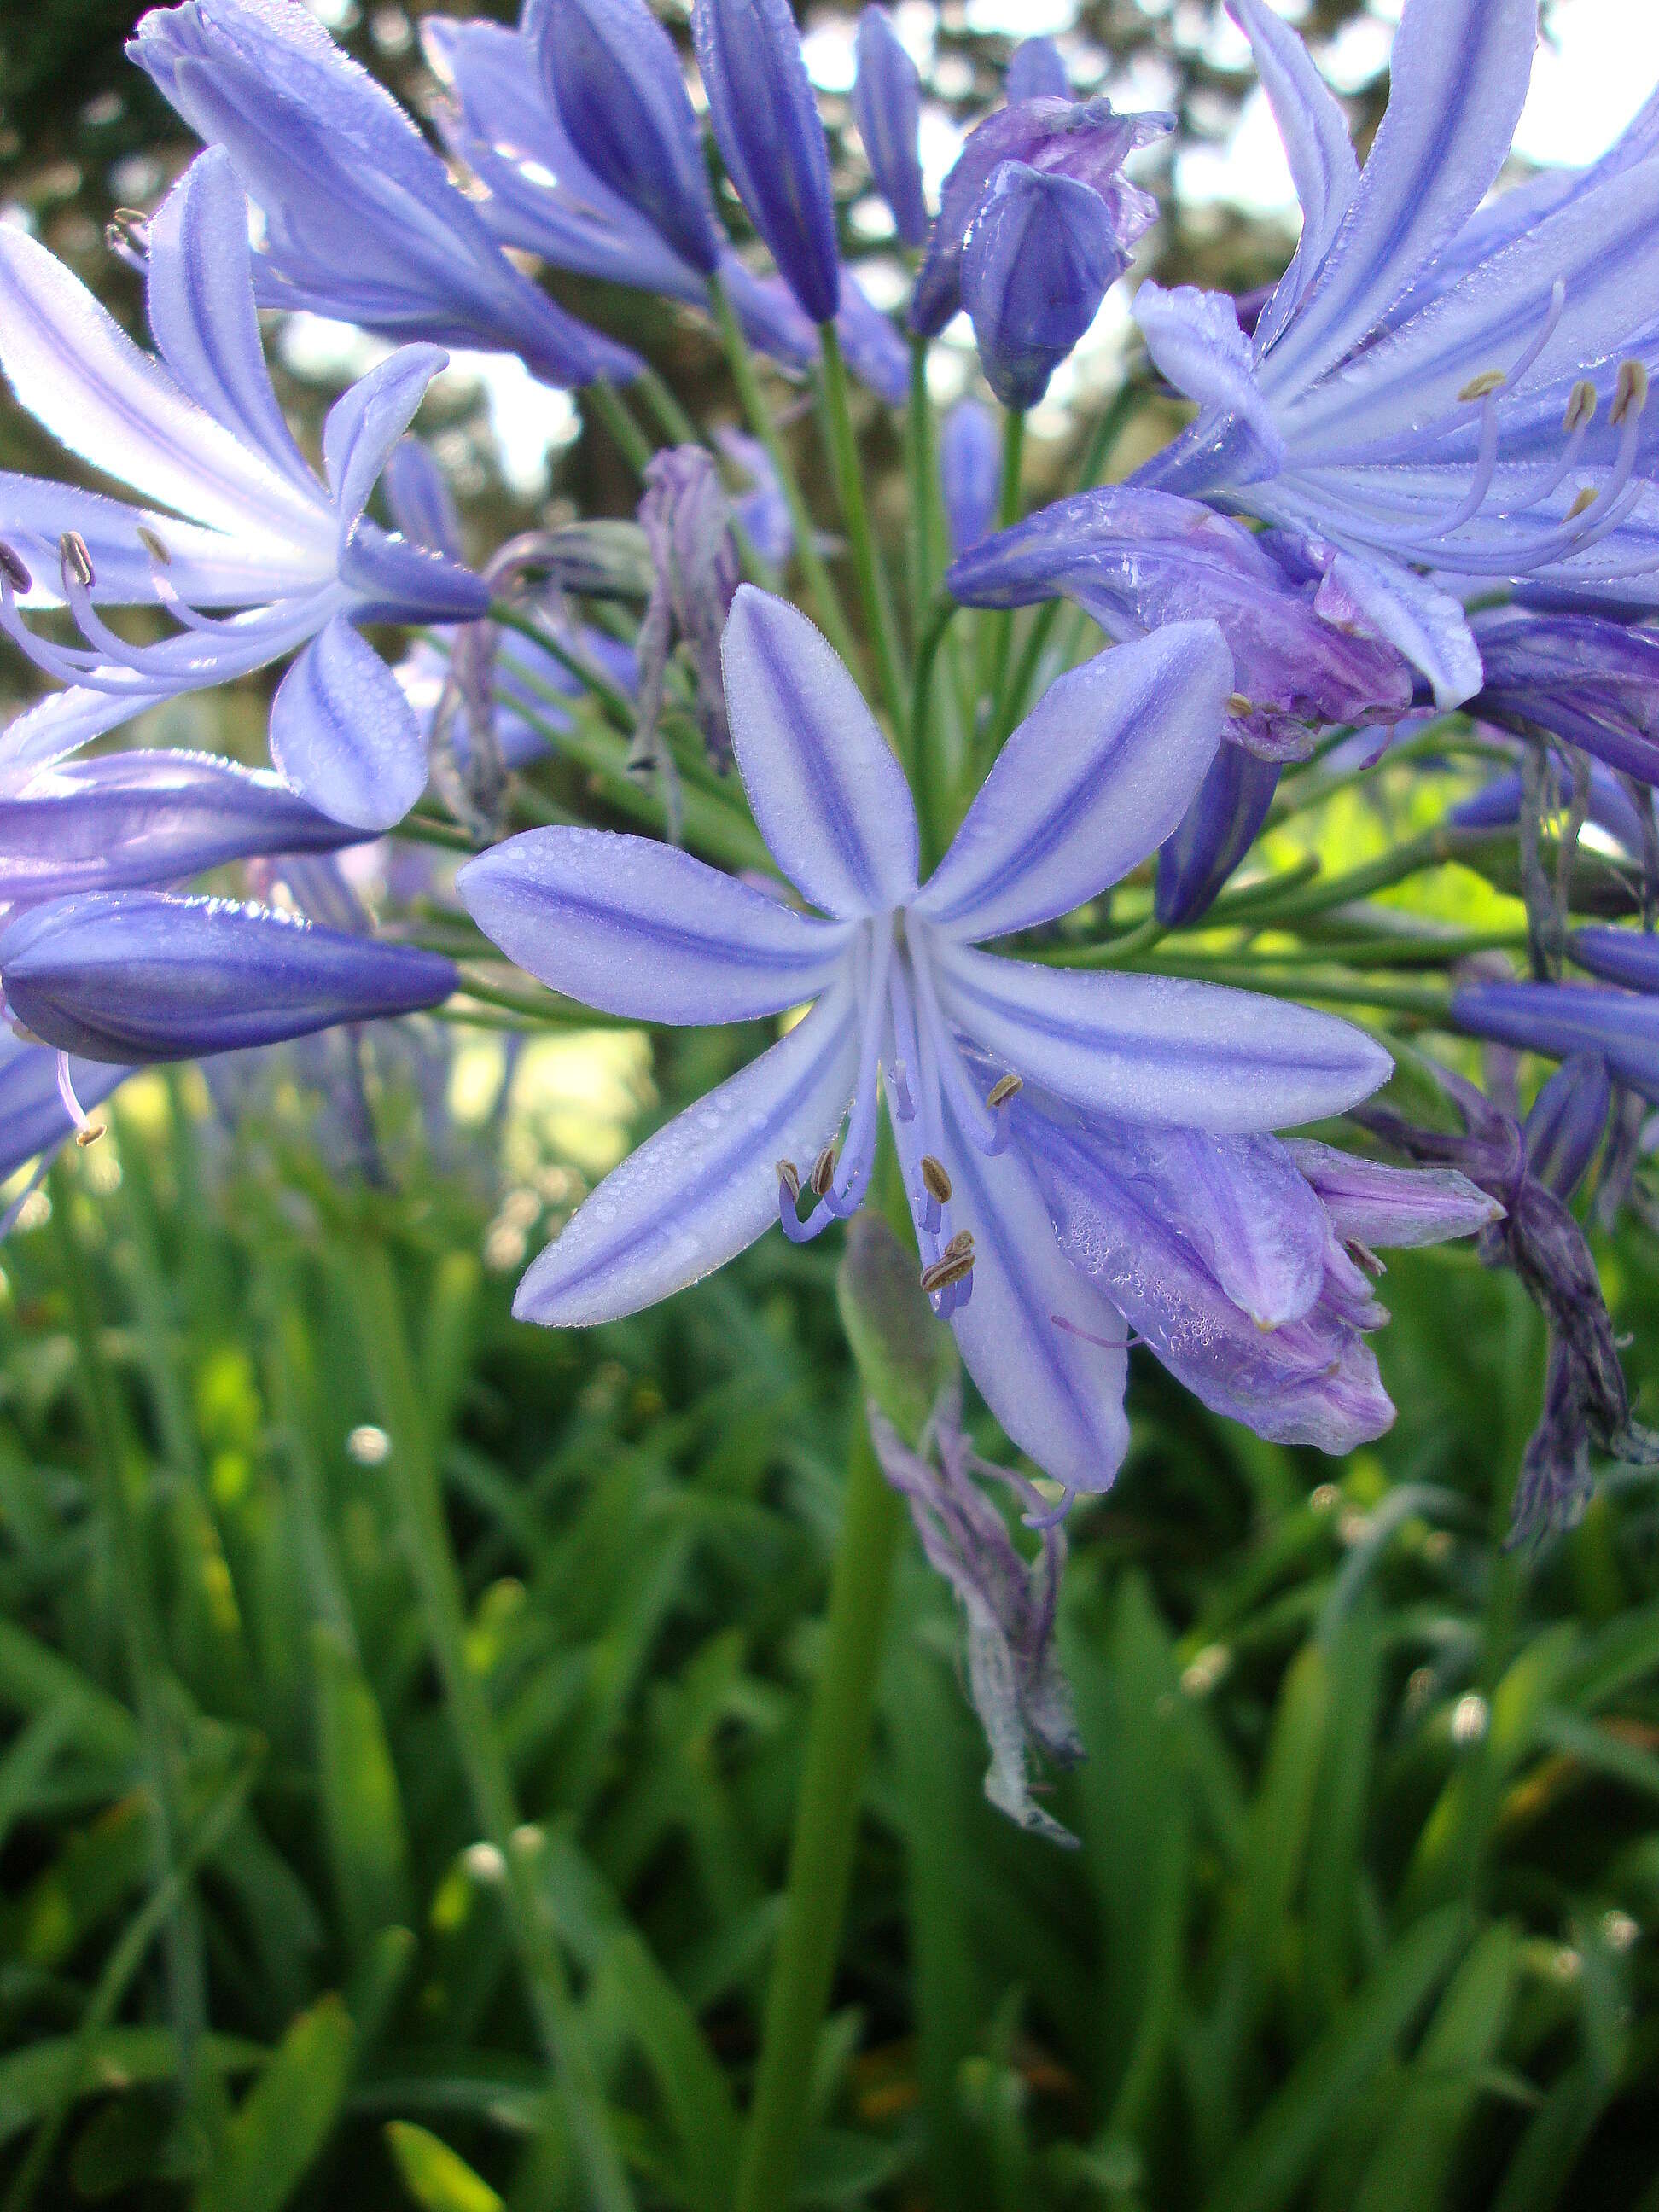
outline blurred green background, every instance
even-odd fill
[[[508,1317],[516,1273],[584,1188],[674,1103],[745,1056],[751,1037],[542,1036],[514,1055],[487,1031],[426,1030],[130,1085],[104,1143],[60,1160],[0,1261],[0,2205],[534,2211],[582,2203],[567,2104],[549,2095],[546,2047],[570,2031],[643,2206],[725,2212],[773,1936],[855,1394],[834,1314],[835,1249],[774,1240],[659,1312],[581,1336],[531,1332]],[[1659,1516],[1652,1480],[1614,1474],[1569,1539],[1506,1553],[1509,1498],[1542,1382],[1542,1328],[1518,1287],[1457,1250],[1398,1258],[1380,1358],[1401,1418],[1382,1444],[1341,1464],[1260,1443],[1135,1363],[1133,1453],[1113,1494],[1074,1513],[1060,1633],[1090,1757],[1044,1801],[1082,1840],[1067,1856],[990,1811],[951,1600],[907,1547],[882,1679],[878,1735],[800,2201],[905,2212],[1426,2212],[1426,2207],[1659,2212]],[[131,319],[137,292],[100,244],[111,205],[152,199],[188,149],[118,49],[129,8],[0,5],[0,191]],[[1226,137],[1246,81],[1204,60],[1205,9],[1085,6],[1071,47],[1174,58],[1186,144]],[[1642,1413],[1653,1417],[1659,1270],[1650,1235],[1631,1222],[1596,1247]],[[1307,830],[1340,863],[1434,816],[1449,791],[1395,769],[1325,810]],[[459,388],[436,422],[485,544],[526,504],[501,471],[485,392]],[[1273,272],[1283,242],[1211,207],[1163,238],[1164,267],[1244,285]],[[604,318],[719,405],[711,349],[655,309],[609,299]],[[989,95],[1007,40],[946,9],[940,40],[963,114]],[[416,100],[423,81],[404,15],[337,19],[355,51]],[[600,438],[558,456],[555,495],[623,512],[628,482]],[[258,756],[258,693],[213,705],[215,738]],[[1491,921],[1494,894],[1462,872],[1437,880],[1434,910]],[[47,459],[0,408],[8,465]],[[291,372],[287,396],[314,413],[325,384]],[[1035,456],[1059,476],[1066,425]]]

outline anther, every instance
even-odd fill
[[[831,1188],[836,1164],[836,1147],[832,1144],[824,1147],[815,1162],[811,1176],[809,1187],[815,1198],[823,1199]]]
[[[994,1111],[1017,1095],[1024,1087],[1023,1079],[1015,1073],[1006,1073],[997,1080],[988,1095],[987,1104]]]
[[[21,593],[28,592],[33,586],[33,576],[21,558],[10,545],[0,539],[0,572],[15,591]]]
[[[798,1201],[800,1186],[798,1170],[792,1161],[784,1158],[776,1164],[776,1173],[781,1188],[786,1192],[792,1205]]]
[[[74,1089],[70,1064],[67,1054],[60,1049],[57,1054],[57,1085],[60,1097],[76,1127],[76,1142],[83,1150],[106,1134],[105,1125],[91,1121],[82,1106]]]
[[[166,568],[172,566],[172,556],[165,543],[156,532],[147,526],[140,525],[136,531],[138,540],[155,562]]]
[[[1231,716],[1242,717],[1252,715],[1255,711],[1255,702],[1243,694],[1235,691],[1230,695],[1227,703],[1227,712]]]
[[[69,530],[61,534],[59,544],[60,558],[67,575],[70,575],[84,589],[90,589],[96,580],[88,549],[84,539],[77,531]]]
[[[1490,369],[1478,374],[1468,381],[1457,393],[1459,403],[1469,403],[1484,398],[1502,389],[1507,381],[1506,373],[1498,369]]]
[[[1589,379],[1582,379],[1573,386],[1562,422],[1563,433],[1570,434],[1589,423],[1597,410],[1597,396],[1594,384]]]
[[[942,1205],[951,1199],[952,1188],[951,1178],[942,1163],[932,1155],[923,1155],[920,1164],[921,1179],[928,1193]]]
[[[938,1259],[921,1272],[920,1284],[924,1293],[929,1295],[946,1290],[963,1281],[971,1274],[974,1264],[973,1238],[969,1231],[961,1231],[952,1237]]]
[[[1645,406],[1648,395],[1649,379],[1644,367],[1638,360],[1628,359],[1620,363],[1608,420],[1615,426],[1620,426],[1632,410],[1639,415]]]
[[[1593,487],[1588,485],[1581,487],[1567,513],[1566,520],[1571,520],[1582,514],[1596,502],[1597,494]]]

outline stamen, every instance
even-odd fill
[[[1588,425],[1593,418],[1597,406],[1597,394],[1594,385],[1589,379],[1581,379],[1572,388],[1562,424],[1563,433],[1569,434]]]
[[[1249,717],[1255,713],[1255,704],[1246,695],[1235,691],[1230,695],[1227,703],[1227,712],[1231,717]]]
[[[1609,421],[1615,426],[1622,426],[1632,409],[1638,416],[1647,403],[1649,384],[1647,371],[1642,362],[1633,358],[1620,362],[1613,398],[1609,412]]]
[[[1127,1335],[1121,1338],[1107,1338],[1085,1328],[1058,1314],[1050,1314],[1048,1317],[1051,1324],[1064,1333],[1103,1349],[1121,1351],[1128,1349],[1131,1340]]]
[[[938,1259],[921,1271],[920,1287],[929,1296],[962,1284],[970,1276],[974,1264],[973,1238],[970,1231],[963,1231],[954,1235]]]
[[[61,535],[59,542],[60,557],[66,572],[85,590],[91,590],[95,581],[95,575],[88,549],[84,539],[77,531],[67,530]]]
[[[988,1105],[994,1112],[1019,1093],[1024,1088],[1024,1079],[1017,1074],[1010,1073],[1004,1075],[994,1085],[987,1097]]]
[[[814,1198],[822,1199],[828,1194],[833,1182],[838,1152],[834,1142],[823,1148],[815,1163],[810,1180],[810,1189]]]
[[[1583,485],[1567,511],[1566,520],[1571,520],[1588,511],[1595,502],[1598,495],[1593,486]]]
[[[914,1120],[916,1109],[914,1097],[909,1086],[908,1072],[903,1059],[895,1056],[889,1073],[889,1087],[892,1104],[900,1121],[907,1124]]]
[[[922,1182],[930,1194],[942,1204],[949,1201],[951,1195],[952,1186],[948,1172],[941,1162],[931,1154],[922,1156],[920,1165]]]
[[[147,526],[139,525],[136,533],[140,543],[154,561],[164,567],[172,566],[172,556],[169,550],[159,534]]]
[[[33,588],[33,575],[14,549],[0,539],[0,572],[15,592],[25,593]]]
[[[60,1097],[76,1127],[77,1145],[85,1149],[106,1133],[105,1124],[92,1121],[82,1106],[75,1091],[68,1054],[61,1050],[57,1054],[57,1085]]]
[[[1480,374],[1468,382],[1457,393],[1458,402],[1466,404],[1482,399],[1501,390],[1507,381],[1505,372],[1497,369],[1490,369]]]
[[[787,1158],[776,1163],[776,1173],[781,1190],[786,1193],[791,1204],[798,1202],[800,1186],[799,1173],[793,1163]]]

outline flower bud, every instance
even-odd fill
[[[1064,60],[1051,39],[1034,36],[1019,43],[1010,60],[1005,80],[1005,97],[1010,105],[1039,98],[1070,99],[1070,87]]]
[[[1167,928],[1191,922],[1208,908],[1253,843],[1267,816],[1281,772],[1279,763],[1262,761],[1237,744],[1223,743],[1177,829],[1158,851],[1156,894],[1156,919]]]
[[[925,243],[929,224],[919,155],[920,77],[916,66],[895,34],[884,9],[874,4],[864,8],[856,39],[856,75],[852,99],[853,111],[877,186],[890,208],[900,240],[913,248]]]
[[[952,556],[958,558],[988,535],[996,521],[1000,477],[1000,446],[996,420],[989,410],[970,396],[961,399],[945,419],[940,432],[939,462],[941,489]]]
[[[1611,1087],[1606,1061],[1598,1053],[1580,1053],[1564,1062],[1540,1090],[1522,1126],[1529,1173],[1565,1200],[1571,1198],[1591,1164],[1605,1133],[1611,1106]]]
[[[972,319],[982,367],[993,390],[1006,408],[1024,410],[1040,401],[1055,369],[1091,325],[1109,287],[1126,264],[1106,205],[1095,191],[1071,179],[1010,161],[997,169],[969,230],[962,258],[962,301]]]

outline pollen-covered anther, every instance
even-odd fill
[[[1505,371],[1493,368],[1480,373],[1468,381],[1457,393],[1459,403],[1470,403],[1482,399],[1502,389],[1508,380]]]
[[[106,1124],[88,1121],[85,1126],[76,1131],[75,1141],[79,1148],[85,1149],[102,1138],[106,1133]]]
[[[791,1205],[798,1201],[800,1186],[799,1172],[793,1162],[783,1158],[776,1164],[776,1173],[781,1190],[787,1194]]]
[[[172,566],[172,557],[169,549],[158,533],[147,526],[139,525],[136,533],[140,544],[155,562],[163,567]]]
[[[1574,520],[1596,503],[1597,493],[1592,486],[1582,486],[1567,512],[1566,520]]]
[[[927,1296],[946,1290],[964,1281],[972,1273],[975,1255],[971,1232],[963,1230],[953,1236],[936,1261],[922,1269],[920,1280],[921,1289]]]
[[[1647,402],[1649,386],[1647,371],[1642,362],[1632,358],[1620,362],[1608,420],[1615,426],[1622,425],[1628,414],[1641,414]]]
[[[923,1155],[920,1164],[921,1179],[927,1192],[941,1205],[950,1201],[953,1187],[949,1174],[941,1162],[933,1155]]]
[[[1570,434],[1588,425],[1594,417],[1598,403],[1596,392],[1593,383],[1589,379],[1582,379],[1573,386],[1563,419],[1562,427],[1564,434]]]
[[[62,533],[59,541],[60,556],[65,573],[84,589],[91,589],[95,580],[95,573],[86,542],[79,532],[71,529]]]
[[[1255,703],[1243,693],[1233,691],[1229,696],[1227,702],[1227,712],[1232,717],[1245,717],[1252,715],[1255,711]]]
[[[27,592],[33,587],[33,578],[27,566],[13,548],[0,539],[0,574],[15,592]]]
[[[993,1085],[987,1097],[987,1103],[993,1112],[1017,1096],[1024,1088],[1024,1079],[1018,1075],[1011,1073],[1004,1075]]]
[[[811,1175],[809,1187],[813,1196],[821,1200],[828,1194],[833,1184],[837,1157],[836,1147],[832,1144],[825,1146],[817,1158]]]

